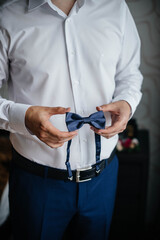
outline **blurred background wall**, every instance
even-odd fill
[[[128,0],[127,3],[136,23],[137,27],[141,40],[142,45],[141,52],[141,70],[144,77],[143,87],[142,88],[143,96],[140,104],[136,111],[134,116],[137,120],[139,128],[144,129],[148,129],[150,136],[150,162],[149,169],[148,190],[147,205],[146,220],[147,224],[154,224],[157,220],[160,221],[160,0]]]

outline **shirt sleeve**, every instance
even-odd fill
[[[129,117],[132,117],[136,109],[136,108],[140,101],[142,96],[141,90],[142,80],[143,82],[143,77],[139,69],[140,63],[140,48],[141,44],[137,29],[133,19],[126,3],[124,1],[126,11],[125,24],[121,51],[119,59],[116,70],[115,81],[115,89],[113,101],[114,102],[121,100],[124,100],[128,102],[131,107],[131,116]]]
[[[27,109],[28,109],[30,105],[27,105],[13,102],[3,98],[0,95],[0,129],[3,129],[9,131],[13,133],[17,132],[17,133],[25,135],[27,134],[28,136],[29,132],[25,126],[25,113]],[[8,81],[9,77],[9,61],[8,57],[9,41],[9,37],[6,30],[5,30],[0,27],[0,88],[1,88],[4,82]]]

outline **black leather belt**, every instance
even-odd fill
[[[13,163],[14,163],[19,167],[24,170],[36,175],[43,177],[51,178],[59,180],[70,181],[68,178],[68,171],[66,170],[49,167],[46,175],[46,166],[33,162],[22,156],[17,152],[13,149]],[[81,169],[74,170],[72,171],[73,175],[73,180],[71,181],[78,182],[82,182],[90,180],[95,177],[99,175],[107,165],[111,162],[114,157],[116,151],[116,147],[112,152],[109,158],[101,160],[99,164],[99,170],[100,171],[96,172],[96,164],[92,165],[92,166]]]

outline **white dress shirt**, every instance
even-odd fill
[[[0,98],[0,128],[5,129],[11,132],[10,138],[14,148],[22,155],[31,160],[41,164],[58,168],[66,169],[65,163],[67,142],[61,147],[54,150],[42,142],[35,136],[29,133],[25,126],[24,121],[25,113],[29,106],[34,105],[55,107],[59,106],[66,107],[71,107],[71,111],[83,116],[88,116],[96,111],[96,106],[106,104],[120,100],[125,100],[130,104],[133,114],[141,98],[141,92],[142,76],[139,70],[140,58],[140,41],[135,24],[128,8],[124,0],[77,0],[75,3],[68,16],[50,1],[42,0],[10,0],[1,5],[0,12],[0,86],[6,81],[8,81],[8,100]],[[95,163],[95,143],[94,132],[90,129],[89,125],[84,125],[79,131],[77,136],[73,139],[71,147],[70,164],[72,169],[82,168]],[[101,159],[109,157],[118,140],[117,135],[109,139],[101,137]],[[67,131],[65,120],[65,115],[51,116],[50,120],[56,128],[63,131]],[[111,123],[110,113],[105,113],[106,124],[108,127]]]

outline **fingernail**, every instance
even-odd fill
[[[95,108],[99,111],[102,110],[102,107],[98,106]]]

